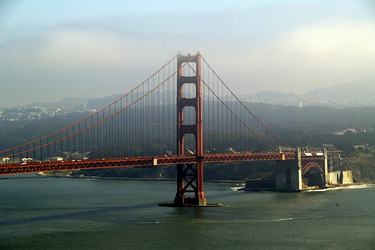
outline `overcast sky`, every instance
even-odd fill
[[[0,0],[0,106],[18,105],[36,102],[55,101],[63,97],[94,97],[111,95],[125,91],[138,83],[159,66],[179,51],[195,53],[198,49],[236,92],[247,93],[269,90],[301,92],[334,84],[344,83],[375,76],[375,0],[224,0],[187,1],[169,0],[108,0],[104,1],[84,0],[49,1],[37,0]]]

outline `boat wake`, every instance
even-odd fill
[[[229,188],[233,191],[240,191],[244,189],[244,185],[240,185],[242,186],[231,187]]]
[[[275,222],[289,221],[294,220],[294,218],[290,218],[292,217],[288,218],[284,218],[272,220],[270,221]]]

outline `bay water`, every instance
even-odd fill
[[[10,177],[0,179],[0,249],[375,249],[375,186],[365,185],[321,192],[278,193],[274,192],[251,192],[235,191],[239,184],[231,183],[205,183],[208,202],[221,203],[221,207],[197,208],[179,208],[159,207],[158,203],[171,201],[174,196],[176,183],[171,181],[142,181],[41,177]]]

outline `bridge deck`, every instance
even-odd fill
[[[60,161],[30,162],[26,164],[6,164],[0,165],[0,175],[4,175],[22,173],[28,173],[46,171],[80,170],[91,169],[119,168],[134,167],[144,167],[167,166],[181,164],[196,163],[197,159],[194,155],[181,156],[174,155],[170,156],[147,156],[137,157],[115,158],[107,158],[91,160]],[[295,152],[282,152],[284,153],[276,152],[249,152],[245,153],[219,154],[208,154],[204,155],[204,163],[222,163],[229,162],[252,161],[267,161],[290,160],[295,159]]]

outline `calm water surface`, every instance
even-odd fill
[[[375,187],[358,189],[303,193],[244,193],[231,190],[234,184],[224,184],[210,183],[206,184],[207,195],[210,202],[221,202],[224,207],[212,208],[172,208],[158,207],[157,203],[168,201],[174,196],[175,182],[98,180],[55,178],[9,178],[0,180],[0,249],[375,249]]]

